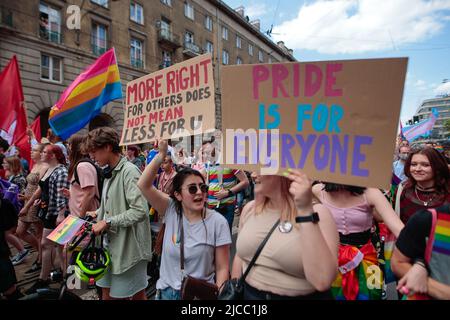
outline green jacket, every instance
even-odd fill
[[[106,197],[102,197],[100,206],[97,212],[97,217],[98,221],[110,218],[111,222],[111,226],[107,233],[108,241],[108,248],[111,258],[111,270],[112,274],[122,274],[142,260],[146,260],[151,261],[152,256],[151,243],[151,231],[149,219],[148,203],[136,185],[141,174],[140,170],[133,164],[129,162],[123,156],[113,171],[111,179],[105,179]]]

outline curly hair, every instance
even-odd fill
[[[114,129],[107,127],[101,127],[89,132],[86,141],[86,152],[92,152],[96,150],[109,146],[107,145],[111,146],[112,152],[116,154],[120,154],[121,152],[120,145],[119,147],[120,139],[118,133]]]

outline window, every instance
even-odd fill
[[[61,16],[60,11],[51,7],[46,4],[41,2],[40,5],[40,11],[39,32],[40,38],[53,42],[57,43],[61,43]]]
[[[237,57],[236,64],[239,65],[243,64],[243,62],[241,58],[239,57]]]
[[[142,41],[132,38],[131,37],[130,46],[130,59],[131,64],[133,67],[142,69],[144,67],[143,58],[143,45]]]
[[[168,51],[163,50],[162,53],[162,63],[161,67],[164,68],[168,67],[172,65],[172,53]]]
[[[264,58],[263,53],[260,49],[258,57],[259,58],[259,62],[263,62],[264,60]]]
[[[225,50],[223,50],[223,54],[222,61],[224,65],[228,65],[229,63],[229,55],[227,51]]]
[[[248,48],[248,52],[250,56],[253,56],[253,45],[251,44],[249,44]]]
[[[61,82],[62,80],[62,76],[61,59],[56,57],[44,54],[42,54],[41,57],[41,79],[46,80],[57,82]]]
[[[186,2],[185,3],[184,7],[185,9],[185,16],[190,19],[193,20],[194,20],[194,9],[192,5]]]
[[[206,41],[205,50],[207,53],[211,53],[211,55],[214,51],[214,47],[212,42],[208,41]]]
[[[163,17],[161,20],[161,23],[160,27],[162,31],[163,32],[167,34],[168,36],[170,33],[170,22],[166,20]]]
[[[269,63],[273,63],[272,57],[269,57],[268,60]]]
[[[212,31],[213,27],[213,22],[211,17],[210,16],[206,16],[205,19],[205,28],[210,31]]]
[[[171,1],[172,0],[161,0],[161,4],[162,3],[168,6],[172,6]]]
[[[92,0],[90,1],[106,8],[108,8],[108,0]]]
[[[222,37],[224,40],[228,40],[228,29],[226,27],[222,27]]]
[[[91,43],[92,47],[92,52],[96,55],[100,55],[106,52],[107,46],[107,31],[106,26],[99,24],[94,23],[92,27]]]
[[[136,3],[131,3],[130,6],[130,19],[135,22],[141,24],[145,23],[144,22],[143,11],[143,7],[140,5]]]
[[[241,48],[242,46],[242,40],[237,34],[236,39],[236,46],[237,48]]]
[[[194,43],[194,34],[188,31],[186,31],[185,34],[185,43]]]

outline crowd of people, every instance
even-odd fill
[[[155,258],[151,222],[161,222],[159,278],[156,284],[156,300],[179,300],[184,298],[185,278],[191,277],[208,283],[217,289],[219,296],[228,280],[243,278],[244,300],[330,299],[345,300],[373,300],[386,299],[387,274],[392,271],[399,298],[450,299],[450,228],[449,161],[441,150],[432,144],[411,147],[407,141],[398,141],[392,165],[393,182],[390,190],[338,184],[325,181],[313,181],[302,171],[288,169],[283,176],[262,175],[229,168],[219,163],[214,140],[205,141],[199,149],[188,154],[163,140],[157,141],[150,150],[143,151],[137,146],[119,147],[119,134],[111,128],[102,127],[85,134],[74,134],[65,144],[50,131],[46,138],[38,142],[30,131],[31,151],[31,164],[19,156],[1,156],[0,178],[6,183],[16,186],[17,204],[10,201],[3,187],[0,202],[0,291],[5,299],[16,299],[50,285],[50,272],[55,269],[64,276],[70,260],[62,254],[64,248],[46,238],[68,214],[83,218],[91,215],[95,220],[92,229],[102,240],[110,255],[111,263],[104,276],[96,283],[104,300],[119,299],[146,300],[148,263]],[[39,254],[26,274],[40,273],[38,281],[24,292],[15,286],[17,281],[14,267],[22,263],[30,253],[26,247],[33,248]],[[391,258],[385,251],[387,232],[397,242]],[[237,232],[236,255],[230,258],[233,232]],[[0,141],[0,154],[5,153],[9,147]],[[240,214],[239,223],[236,229],[234,218]],[[256,263],[251,262],[260,246]],[[15,248],[17,254],[10,256],[10,248]]]

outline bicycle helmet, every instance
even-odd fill
[[[82,250],[78,254],[76,258],[75,265],[75,273],[78,278],[82,281],[92,284],[93,282],[97,281],[103,277],[110,263],[110,258],[109,254],[107,250],[103,248],[103,238],[102,236],[100,248],[95,246],[95,237],[96,236],[92,235],[91,240],[87,246]]]

